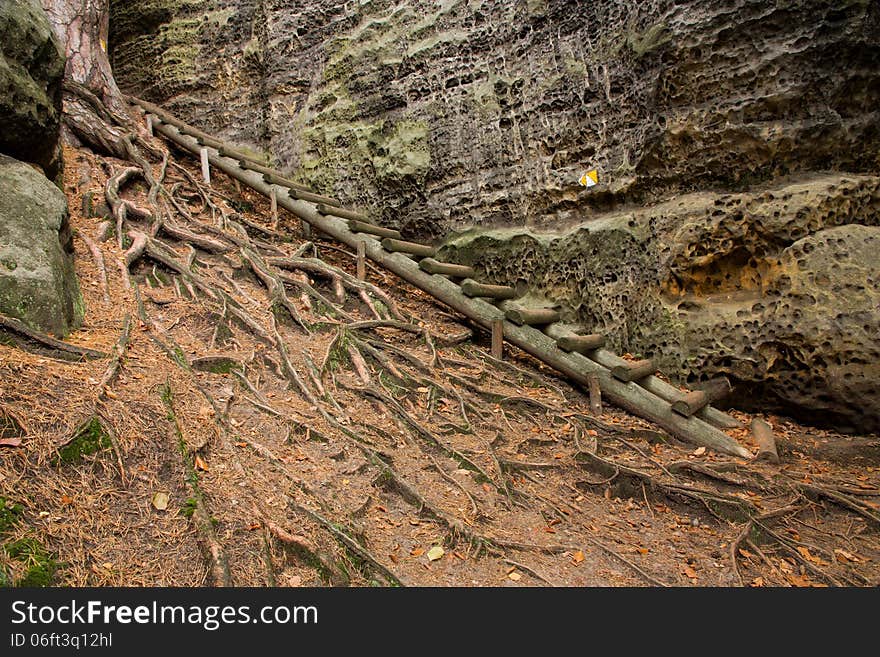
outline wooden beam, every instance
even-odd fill
[[[321,214],[335,216],[360,222],[369,223],[368,217],[365,213],[353,210],[326,204],[319,203],[316,210]]]
[[[558,310],[554,308],[544,307],[540,308],[518,307],[508,307],[505,311],[505,317],[510,321],[518,325],[545,325],[559,321],[560,315]]]
[[[569,335],[558,338],[556,342],[559,348],[567,352],[575,352],[587,355],[605,345],[606,340],[604,336],[597,334],[588,334],[584,335]]]
[[[617,379],[624,382],[629,382],[636,381],[656,372],[656,368],[653,362],[649,359],[635,361],[629,361],[625,364],[616,366],[612,370],[612,375]]]
[[[211,181],[210,172],[210,167],[208,153],[208,149],[205,147],[201,147],[199,153],[200,153],[201,169],[201,173],[203,180],[206,184],[210,185]]]
[[[751,423],[751,428],[752,434],[759,446],[759,450],[755,458],[758,460],[766,460],[775,464],[780,464],[775,438],[771,426],[760,418],[754,418]]]
[[[348,219],[348,226],[350,231],[357,233],[363,233],[377,236],[383,238],[400,239],[401,236],[398,230],[383,227],[353,219]],[[332,213],[324,212],[321,214],[336,214]]]
[[[674,401],[671,407],[673,411],[684,416],[690,416],[710,404],[726,396],[731,390],[731,386],[728,380],[724,378],[719,378],[707,382],[692,391],[683,394],[681,399]]]
[[[456,278],[471,278],[476,274],[472,267],[457,264],[440,262],[432,258],[424,258],[419,263],[420,269],[431,274],[447,275]]]
[[[366,242],[362,240],[357,242],[356,277],[357,275],[358,280],[365,281],[366,279],[366,264],[365,260],[366,248]]]
[[[495,285],[478,283],[472,279],[465,279],[461,284],[461,290],[467,297],[479,297],[497,299],[512,299],[518,296],[517,290],[513,287],[502,285]]]
[[[598,377],[594,372],[587,375],[588,381],[588,388],[591,411],[594,415],[598,416],[602,414],[602,408],[601,391]]]
[[[501,360],[503,357],[503,340],[504,336],[503,327],[503,320],[497,319],[492,321],[491,336],[491,353],[494,358]]]
[[[400,240],[393,238],[383,238],[381,242],[382,247],[391,252],[405,253],[422,257],[429,257],[435,254],[436,249],[429,245]]]

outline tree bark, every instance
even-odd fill
[[[66,143],[83,143],[100,152],[125,158],[128,153],[122,138],[135,130],[135,122],[113,75],[108,56],[109,14],[109,0],[41,0],[44,8],[65,52],[66,62],[63,101],[63,124],[62,137]]]

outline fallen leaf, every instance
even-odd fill
[[[434,546],[428,551],[427,556],[430,561],[435,561],[440,559],[444,555],[444,551],[442,547],[438,546]]]
[[[205,460],[200,456],[196,455],[194,460],[195,466],[197,469],[208,472],[209,468]]]
[[[706,448],[705,446],[701,446],[693,451],[692,454],[695,456],[701,456],[705,454],[706,452]]]
[[[578,564],[584,561],[585,559],[584,555],[582,551],[578,550],[572,555],[572,559],[573,563]]]
[[[170,499],[168,494],[164,492],[156,492],[153,496],[151,502],[154,508],[160,511],[166,510]]]
[[[837,561],[841,563],[851,562],[855,563],[859,563],[864,561],[863,559],[857,556],[842,549],[837,548],[833,551],[835,555]]]
[[[800,554],[806,559],[811,562],[822,566],[825,562],[820,558],[814,555],[810,552],[808,548],[802,546],[798,546],[797,549]]]
[[[698,576],[695,570],[689,566],[684,565],[682,571],[688,578],[693,579],[698,579]]]
[[[13,437],[11,438],[4,438],[0,439],[0,446],[15,447],[20,446],[22,442],[21,438],[17,437]]]
[[[809,587],[814,585],[805,575],[803,576],[793,574],[789,574],[788,579],[793,586],[798,587]]]
[[[506,576],[511,580],[514,581],[519,581],[522,577],[520,573],[515,571],[511,572]]]
[[[412,549],[410,553],[412,555],[410,556],[418,557],[422,555],[425,551],[422,547],[417,547]]]
[[[492,493],[492,486],[489,484],[484,482],[482,485],[483,490],[488,493]]]
[[[389,555],[388,555],[391,561],[396,564],[398,563],[398,557],[393,553],[389,553]]]
[[[762,577],[757,577],[751,582],[751,586],[756,587],[764,587],[765,585],[764,581]]]
[[[649,549],[648,548],[641,547],[636,549],[639,554],[645,555],[649,553]]]
[[[75,499],[65,494],[62,496],[60,501],[62,505],[69,505],[73,503]]]
[[[250,524],[249,524],[247,528],[250,532],[251,531],[261,528],[261,524],[258,522],[254,522]]]

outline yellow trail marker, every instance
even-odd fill
[[[588,188],[594,186],[598,183],[598,169],[593,169],[584,173],[582,177],[579,179],[579,183],[583,186]]]

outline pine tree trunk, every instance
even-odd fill
[[[63,106],[63,137],[67,143],[84,143],[101,152],[122,157],[126,157],[126,150],[122,142],[123,137],[134,130],[134,122],[126,103],[114,79],[107,52],[107,42],[109,31],[109,0],[42,0],[42,4],[65,51],[67,59],[65,72]]]

